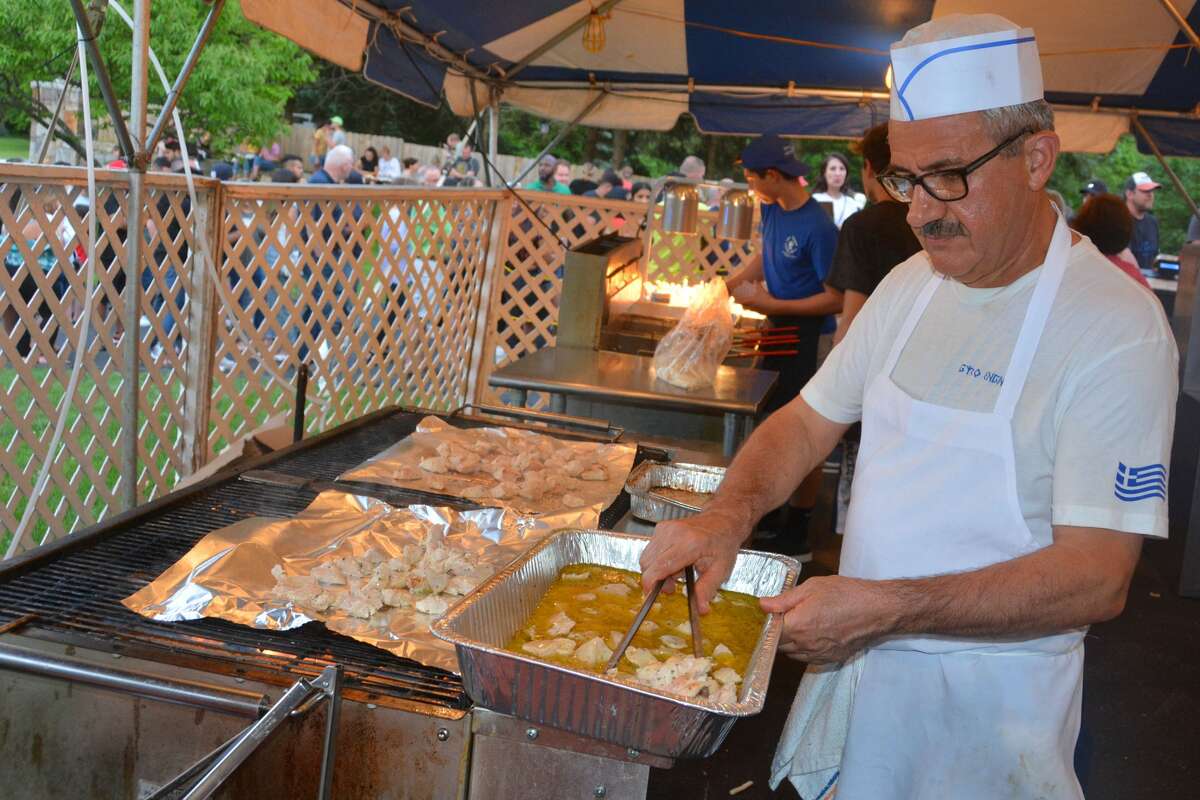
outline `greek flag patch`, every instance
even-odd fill
[[[1129,467],[1119,461],[1114,484],[1114,494],[1120,501],[1133,502],[1156,497],[1165,501],[1167,486],[1167,474],[1163,464],[1154,464],[1137,467]]]

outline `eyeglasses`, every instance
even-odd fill
[[[945,202],[955,201],[966,197],[969,191],[967,176],[981,167],[1019,139],[1027,135],[1033,131],[1022,131],[1009,138],[987,153],[962,167],[933,171],[920,175],[907,175],[895,173],[888,173],[879,176],[879,180],[887,192],[896,200],[903,203],[912,203],[916,186],[920,185],[930,195],[936,199]]]

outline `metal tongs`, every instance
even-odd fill
[[[615,669],[649,613],[665,583],[664,579],[658,581],[647,596],[638,614],[614,651],[605,668],[605,672]],[[690,565],[684,571],[686,589],[688,600],[689,621],[694,655],[697,659],[703,656],[702,637],[700,627],[700,616],[697,597],[695,593],[695,574],[694,567]]]

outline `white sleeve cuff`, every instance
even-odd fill
[[[1114,508],[1078,505],[1054,506],[1052,514],[1052,525],[1095,528],[1105,529],[1151,537],[1165,539],[1168,535],[1168,521],[1164,501],[1157,501],[1163,504],[1161,512],[1150,512],[1124,511]]]
[[[827,397],[810,382],[802,388],[800,395],[810,407],[822,416],[835,423],[842,424],[850,424],[860,421],[862,415],[849,412],[839,407]]]

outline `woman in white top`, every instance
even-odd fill
[[[380,157],[378,165],[378,177],[380,181],[392,181],[400,177],[402,171],[400,162],[398,158],[392,156],[389,146],[384,145],[381,149]]]
[[[830,203],[833,207],[833,222],[840,229],[847,218],[861,209],[865,203],[865,196],[854,192],[848,184],[849,170],[849,160],[840,153],[834,152],[827,155],[816,183],[813,198],[819,202]]]

